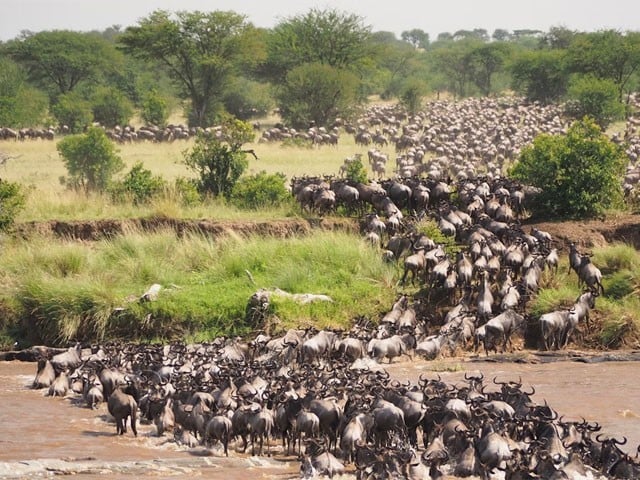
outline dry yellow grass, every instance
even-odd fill
[[[59,180],[68,173],[56,149],[56,141],[31,140],[22,142],[10,141],[0,142],[0,152],[12,156],[0,169],[0,178],[8,181],[17,182],[29,188],[30,193],[25,211],[19,216],[18,221],[69,219],[116,218],[151,215],[158,206],[153,206],[137,209],[130,206],[113,205],[107,197],[95,196],[90,198],[68,191]],[[263,171],[270,173],[283,173],[289,178],[306,175],[337,175],[346,157],[359,153],[363,155],[363,163],[368,169],[367,152],[369,147],[357,146],[352,135],[342,132],[337,146],[308,147],[296,146],[284,146],[280,143],[261,143],[257,141],[261,134],[256,132],[256,141],[246,147],[254,149],[259,159],[249,156],[249,167],[246,174],[254,174]],[[192,177],[193,173],[182,163],[184,151],[191,148],[193,144],[192,140],[158,144],[147,142],[117,145],[118,152],[127,166],[123,173],[128,171],[135,163],[142,162],[145,168],[171,182],[178,177]],[[208,216],[205,207],[182,214],[191,217]],[[389,155],[390,163],[395,164],[393,147],[381,149]],[[272,117],[263,119],[262,125],[271,126],[278,119]]]

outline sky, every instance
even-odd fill
[[[0,0],[0,5],[11,3],[11,8],[3,8],[0,17],[0,40],[4,41],[15,38],[23,30],[38,31],[63,29],[79,31],[102,30],[114,25],[125,27],[135,25],[139,19],[158,9],[173,11],[185,10],[192,11],[230,10],[247,16],[248,21],[259,27],[271,28],[281,21],[314,8],[321,9],[334,9],[362,17],[365,25],[371,26],[372,30],[394,32],[399,39],[401,32],[417,28],[428,33],[433,41],[439,33],[484,28],[490,34],[497,28],[509,30],[530,29],[548,31],[550,27],[560,26],[579,31],[594,31],[603,29],[640,30],[640,0],[537,0],[533,1],[511,0],[339,0],[328,1],[308,0],[69,0]]]

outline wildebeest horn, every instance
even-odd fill
[[[497,385],[502,385],[504,386],[508,383],[506,382],[498,382],[497,380],[497,376],[493,378],[493,383]]]
[[[628,439],[626,439],[628,438],[623,436],[623,441],[619,441],[613,437],[610,439],[612,443],[620,445],[624,445],[626,444]]]

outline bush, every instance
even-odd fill
[[[62,158],[69,174],[69,179],[66,179],[68,185],[73,188],[82,190],[86,192],[93,191],[105,192],[113,175],[124,168],[124,162],[116,153],[114,145],[101,128],[95,127],[90,127],[86,134],[78,134],[69,136],[59,141],[57,145],[57,149]]]
[[[358,183],[367,184],[368,182],[368,176],[367,171],[365,167],[362,162],[361,158],[356,157],[347,163],[345,169],[345,176],[347,180],[356,184]]]
[[[606,79],[601,79],[591,76],[576,76],[571,80],[568,92],[568,101],[565,108],[568,114],[578,119],[588,116],[592,117],[603,130],[611,123],[616,120],[624,118],[625,110],[624,104],[619,99],[618,87],[612,80]]]
[[[535,138],[533,144],[524,148],[517,163],[510,169],[510,176],[522,182],[542,189],[532,206],[534,215],[581,218],[602,215],[606,209],[621,205],[622,201],[622,177],[627,163],[627,159],[623,149],[604,135],[596,123],[592,119],[586,118],[573,124],[566,135],[556,135],[542,134]]]
[[[148,124],[163,127],[166,125],[169,114],[168,102],[158,93],[156,89],[152,89],[146,93],[143,100],[141,115],[142,119]]]
[[[92,109],[94,121],[98,122],[102,125],[111,128],[117,125],[127,125],[133,114],[133,108],[131,102],[117,89],[110,87],[100,87],[94,92]]]
[[[126,175],[123,180],[112,184],[109,189],[113,200],[123,202],[131,199],[135,205],[139,205],[148,202],[153,198],[161,194],[165,189],[167,185],[165,180],[160,176],[153,176],[151,171],[143,168],[143,164],[138,161]]]
[[[242,78],[240,78],[231,83],[223,101],[227,112],[242,120],[247,120],[253,117],[260,116],[262,117],[267,116],[274,106],[274,101],[270,94],[270,86],[268,85]]]
[[[200,194],[209,194],[215,197],[222,195],[225,199],[229,199],[234,186],[249,165],[246,159],[246,152],[242,150],[242,145],[253,140],[254,134],[251,125],[239,120],[229,118],[223,122],[220,136],[203,134],[199,134],[192,149],[184,152],[184,163],[198,175],[197,187]]]
[[[70,133],[78,133],[82,132],[91,124],[92,118],[91,104],[78,94],[74,92],[70,92],[59,97],[57,102],[52,109],[53,114],[60,125],[64,125],[68,127]]]
[[[194,180],[181,177],[175,179],[174,186],[175,195],[183,206],[192,206],[196,205],[202,201],[202,197],[198,191],[198,186]]]
[[[399,97],[401,105],[404,106],[409,113],[413,114],[421,110],[423,98],[427,91],[427,87],[422,81],[415,78],[408,78],[400,88]]]
[[[17,183],[9,182],[0,179],[0,231],[6,231],[12,226],[18,213],[23,209],[26,201],[26,196],[21,185]]]
[[[286,177],[283,173],[267,174],[264,170],[258,174],[242,178],[234,186],[231,196],[231,200],[233,204],[241,208],[248,209],[258,209],[265,206],[270,207],[277,207],[281,205],[289,199],[290,195],[285,186]]]

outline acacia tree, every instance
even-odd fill
[[[612,80],[616,85],[621,99],[628,84],[634,73],[640,70],[640,32],[628,32],[624,34],[613,30],[605,30],[599,32],[583,33],[576,35],[567,50],[567,57],[569,66],[573,72],[595,75],[599,78]]]
[[[302,65],[290,71],[284,82],[277,90],[276,97],[283,119],[296,128],[306,128],[312,124],[319,126],[328,126],[339,116],[347,116],[357,102],[357,95],[358,79],[353,73],[326,65],[316,63]]]
[[[557,217],[570,217],[577,218],[601,215],[606,209],[618,205],[622,198],[622,179],[627,161],[623,148],[610,140],[592,119],[586,118],[571,125],[566,135],[541,134],[534,139],[533,143],[523,149],[518,162],[511,169],[510,176],[518,180],[541,189],[535,200],[535,214]]]
[[[117,68],[121,59],[113,45],[101,37],[94,34],[60,30],[61,31],[45,31],[33,34],[29,32],[22,38],[8,44],[8,53],[27,70],[30,79],[36,84],[47,90],[52,92],[55,96],[73,91],[83,81],[97,81],[103,73]]]
[[[346,109],[356,103],[357,79],[354,75],[368,54],[368,40],[370,36],[370,28],[364,25],[360,17],[330,9],[322,10],[312,9],[308,13],[289,18],[279,23],[268,38],[266,72],[279,87],[277,94],[277,103],[284,117],[298,127],[307,127],[311,121],[319,126],[326,125],[337,116],[347,116]]]
[[[401,33],[401,39],[406,42],[410,44],[416,49],[427,49],[429,45],[429,34],[421,29],[415,28]]]
[[[208,12],[177,12],[174,18],[168,11],[158,10],[147,17],[139,21],[139,25],[128,28],[118,39],[121,49],[137,58],[152,61],[164,66],[180,90],[180,96],[191,101],[191,113],[189,117],[189,123],[194,126],[210,126],[219,112],[223,94],[228,81],[242,67],[257,61],[262,50],[261,46],[257,40],[256,30],[243,16],[233,12],[218,11]]]
[[[565,52],[561,50],[522,52],[512,63],[510,68],[514,88],[520,93],[524,94],[530,101],[540,101],[544,103],[549,103],[557,100],[565,93],[568,82],[568,75],[565,63]]]
[[[469,39],[452,42],[445,42],[435,50],[433,51],[432,60],[435,66],[444,76],[445,87],[457,97],[463,97],[466,95],[469,83],[473,76],[473,69],[472,58],[469,53],[481,44],[476,40],[467,40]]]
[[[367,55],[367,41],[370,36],[370,27],[364,25],[361,17],[353,14],[342,13],[334,9],[311,9],[308,13],[286,18],[276,26],[267,40],[267,57],[266,64],[267,72],[274,80],[283,80],[291,69],[304,64],[317,63],[340,69],[354,69]]]
[[[509,44],[502,42],[493,42],[478,46],[469,52],[469,62],[473,70],[472,78],[475,85],[479,88],[483,95],[487,96],[491,93],[493,76],[502,70],[511,50]]]

